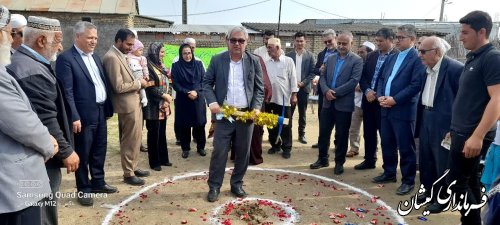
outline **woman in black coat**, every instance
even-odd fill
[[[164,53],[163,44],[159,43],[152,43],[149,48],[147,59],[148,63],[149,77],[149,81],[154,81],[154,86],[146,87],[146,95],[148,99],[148,105],[143,108],[143,117],[146,122],[147,132],[147,140],[149,164],[152,170],[161,171],[161,166],[172,166],[169,160],[166,138],[166,121],[170,113],[170,109],[169,105],[172,101],[172,97],[167,93],[169,82],[168,84],[167,71],[163,65],[162,60]]]
[[[202,156],[206,155],[205,149],[206,139],[205,133],[206,115],[206,111],[205,98],[202,92],[202,79],[205,74],[202,62],[195,59],[193,49],[187,44],[182,44],[179,49],[179,60],[172,65],[172,71],[173,87],[176,92],[175,107],[175,125],[179,130],[183,158],[187,158],[189,156],[191,137],[191,129],[192,127],[193,136],[197,142],[197,152]]]

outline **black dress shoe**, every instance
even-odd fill
[[[142,179],[136,176],[133,176],[129,177],[124,177],[124,182],[128,184],[136,186],[140,186],[145,184],[145,181]]]
[[[319,148],[319,147],[318,143],[314,144],[313,143],[312,148]]]
[[[240,197],[240,198],[248,196],[247,195],[247,194],[243,189],[242,187],[231,187],[231,193],[233,193],[236,197]]]
[[[307,142],[304,136],[300,136],[298,140],[299,140],[299,142],[303,144],[307,144]]]
[[[372,179],[372,182],[375,183],[381,184],[384,183],[397,182],[396,176],[387,176],[384,174],[377,176]]]
[[[289,151],[283,151],[282,156],[283,158],[288,159],[291,157],[291,152]]]
[[[174,165],[170,162],[165,162],[160,164],[163,166],[170,166]]]
[[[97,188],[93,188],[92,191],[94,193],[115,193],[119,190],[115,187],[111,186],[107,184],[106,184],[102,186]]]
[[[85,206],[93,206],[93,199],[90,197],[83,195],[81,196],[83,197],[78,197],[78,201],[80,205]]]
[[[220,190],[218,189],[210,189],[207,196],[207,200],[210,202],[214,202],[218,200],[218,197],[220,193]]]
[[[335,165],[334,172],[335,175],[341,175],[344,171],[343,165]]]
[[[150,174],[150,172],[148,171],[137,169],[138,170],[134,171],[135,176],[140,177],[148,177]]]
[[[364,161],[362,162],[354,167],[355,170],[361,170],[372,169],[376,168],[375,163],[369,163],[366,161]]]
[[[198,149],[197,151],[200,156],[206,156],[207,153],[206,152],[204,149]]]
[[[148,152],[148,151],[147,147],[146,147],[141,144],[140,149],[141,152]]]
[[[189,151],[182,151],[182,158],[188,158],[189,154]]]
[[[324,167],[328,167],[329,165],[329,164],[328,160],[320,159],[318,160],[312,164],[310,164],[310,169],[318,169]]]
[[[396,190],[396,194],[401,195],[405,195],[409,193],[414,189],[414,185],[404,184],[404,183]]]
[[[280,148],[272,147],[272,148],[268,150],[268,154],[274,154],[279,152],[282,150]]]
[[[420,204],[421,204],[426,201],[427,201],[427,197],[429,197],[427,193],[426,191],[426,193],[418,195],[417,199],[417,203]],[[428,203],[426,203],[426,204],[430,203],[430,199]]]
[[[161,166],[157,166],[155,167],[151,167],[151,169],[157,171],[161,171],[162,170]]]
[[[442,205],[437,202],[434,202],[430,205],[426,206],[425,210],[430,211],[428,212],[435,214],[440,213],[447,207],[446,203],[445,205]]]

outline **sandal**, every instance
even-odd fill
[[[353,157],[359,154],[360,153],[350,150],[346,153],[346,157]]]

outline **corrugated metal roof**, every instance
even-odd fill
[[[0,5],[3,5],[10,10],[19,11],[37,11],[60,12],[87,13],[96,13],[119,14],[137,14],[137,0],[0,0]]]
[[[225,33],[234,26],[232,25],[199,25],[181,24],[175,25],[175,24],[168,28],[132,28],[135,30],[139,32],[143,32],[164,33],[203,33],[207,34],[216,33]],[[248,29],[249,34],[250,33],[261,33],[253,30],[249,29]]]
[[[301,24],[282,23],[280,26],[280,32],[297,32],[299,31],[309,33],[321,33],[327,29],[333,29],[336,31],[349,31],[355,34],[365,34],[372,35],[381,28],[386,27],[396,29],[396,26],[385,25],[377,23],[359,23],[333,24],[329,25],[325,24]],[[272,30],[276,31],[278,28],[278,23],[250,23],[246,22],[241,24],[247,28],[262,32],[266,30]],[[417,29],[417,35],[427,35],[434,34],[443,36],[447,34],[447,33],[432,30],[422,29]]]

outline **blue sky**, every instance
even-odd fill
[[[439,20],[441,0],[346,0],[342,1],[328,0],[282,0],[282,8],[281,23],[297,23],[305,19],[353,18],[376,19],[383,17],[387,19],[413,19],[422,18]],[[223,25],[236,25],[242,22],[278,22],[279,0],[188,0],[188,14],[210,12],[228,9],[259,3],[254,5],[234,10],[204,15],[194,15],[188,17],[188,24]],[[464,15],[473,10],[482,10],[487,12],[492,16],[493,20],[500,21],[500,0],[448,0],[451,4],[446,4],[444,14],[447,21],[457,21]],[[181,17],[171,15],[181,15],[182,0],[139,0],[140,14],[173,21],[177,24],[181,24]]]

